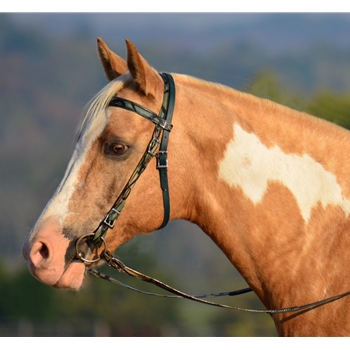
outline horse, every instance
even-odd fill
[[[156,231],[170,220],[185,219],[199,226],[226,255],[267,309],[278,309],[310,303],[350,290],[350,270],[346,269],[350,244],[350,132],[341,127],[321,119],[222,85],[179,74],[161,74],[150,65],[131,41],[126,40],[127,56],[126,61],[113,52],[99,37],[97,43],[99,57],[109,82],[88,104],[78,130],[75,149],[62,181],[23,243],[22,253],[34,277],[45,284],[59,289],[80,290],[87,268],[102,264],[98,254],[107,249],[112,252],[136,235]],[[350,336],[349,297],[329,304],[300,311],[271,314],[279,336]],[[166,108],[171,108],[172,120],[158,117]],[[164,134],[166,147],[161,150]],[[169,96],[164,108],[165,92]]]

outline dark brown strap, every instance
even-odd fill
[[[315,302],[303,305],[279,309],[251,309],[231,306],[223,304],[217,303],[202,299],[200,297],[189,295],[170,286],[152,277],[146,275],[128,267],[121,261],[113,256],[113,255],[105,249],[101,256],[109,265],[119,271],[127,274],[132,277],[155,285],[162,289],[172,293],[180,297],[201,303],[222,308],[253,313],[266,313],[270,314],[291,313],[306,310],[310,310],[332,302],[342,298],[350,294],[350,290],[340,294]],[[95,277],[101,277],[96,275],[95,275]]]

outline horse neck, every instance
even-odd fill
[[[350,201],[349,166],[347,161],[350,137],[347,131],[330,123],[270,102],[226,88],[177,76],[177,101],[183,101],[179,107],[182,143],[187,138],[186,150],[190,158],[182,161],[189,165],[187,213],[184,218],[196,223],[213,239],[254,289],[267,307],[279,307],[305,301],[305,291],[296,285],[307,280],[309,302],[319,299],[336,291],[336,282],[345,259],[340,257],[343,250],[347,250],[350,245],[347,230],[349,223]],[[288,288],[295,288],[294,296],[286,297]]]

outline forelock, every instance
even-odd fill
[[[81,121],[77,129],[76,136],[76,140],[79,140],[86,131],[91,127],[92,123],[96,118],[100,118],[102,116],[106,116],[106,113],[104,113],[112,97],[120,91],[131,79],[131,75],[128,73],[126,73],[109,82],[102,90],[100,90],[85,107],[82,114]]]

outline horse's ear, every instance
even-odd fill
[[[136,47],[130,40],[126,40],[127,52],[127,62],[129,70],[136,84],[139,91],[145,95],[151,95],[156,96],[158,91],[163,88],[163,82],[160,76],[148,63],[139,53]]]
[[[117,55],[112,51],[108,47],[101,38],[97,38],[98,51],[100,58],[102,64],[104,68],[106,76],[110,81],[125,73],[128,69],[126,61]]]

